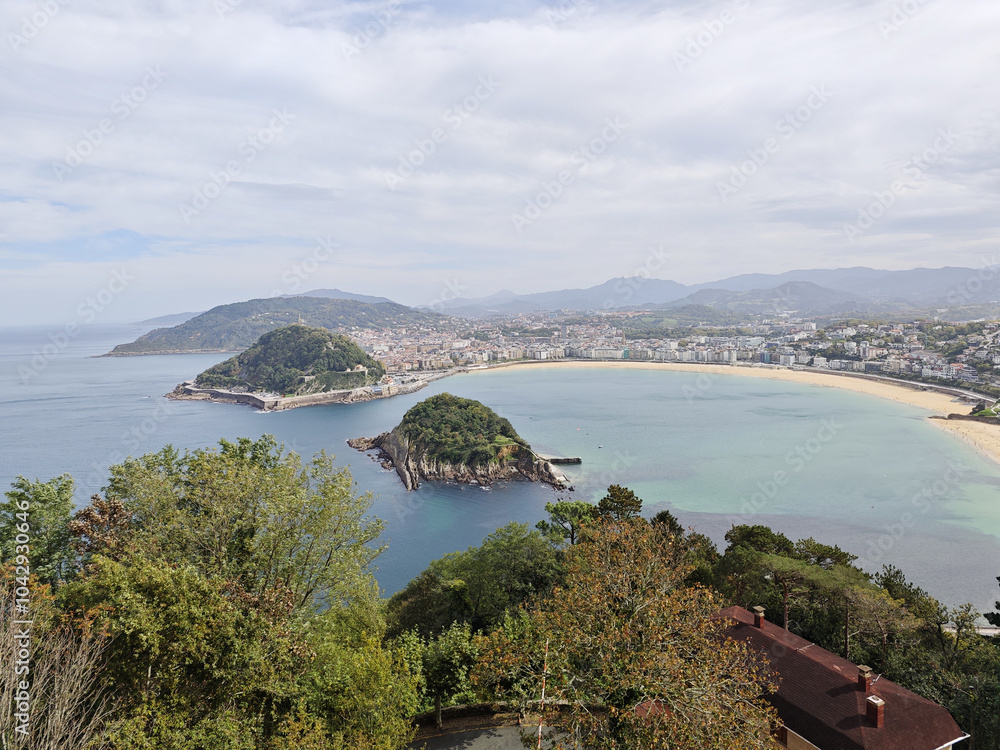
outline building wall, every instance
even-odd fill
[[[784,746],[790,750],[822,750],[806,740],[792,731],[786,728],[787,734],[787,744]]]

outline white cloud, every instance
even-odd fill
[[[199,307],[270,291],[283,271],[320,236],[334,236],[347,253],[314,283],[424,303],[455,277],[475,295],[505,287],[528,291],[592,284],[631,272],[652,245],[669,247],[672,263],[661,275],[690,283],[743,272],[821,266],[974,265],[995,234],[1000,167],[997,36],[1000,20],[987,0],[971,0],[958,9],[936,0],[893,20],[894,2],[845,2],[810,7],[793,1],[645,4],[555,3],[562,16],[536,5],[464,15],[406,3],[350,4],[331,9],[306,2],[229,2],[230,13],[196,0],[109,6],[86,0],[60,6],[33,38],[16,41],[43,3],[18,0],[5,4],[0,26],[7,47],[0,55],[0,258],[3,320],[29,322],[52,291],[86,294],[87,267],[126,261],[149,271],[149,284],[128,310],[136,316]],[[908,185],[885,216],[852,245],[842,226],[897,179]],[[510,215],[522,211],[565,169],[571,178],[552,205],[519,234]],[[771,137],[781,146],[724,202],[717,187]],[[394,191],[385,178],[437,130],[444,136]],[[833,93],[785,138],[777,122],[806,105],[815,86]],[[955,133],[955,142],[915,177],[911,159],[933,145],[942,127]],[[616,116],[629,126],[594,159],[578,156]],[[180,210],[213,182],[224,186],[195,216]],[[488,96],[476,95],[482,77],[499,83]],[[292,117],[271,133],[276,108]],[[164,71],[162,83],[149,87],[149,69]],[[70,153],[89,153],[74,167]]]

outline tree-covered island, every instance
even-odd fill
[[[447,480],[488,485],[495,481],[523,477],[535,481],[543,481],[560,488],[567,486],[566,478],[547,461],[539,458],[508,421],[480,402],[443,393],[429,398],[412,407],[395,428],[374,438],[359,438],[348,441],[351,446],[362,451],[378,449],[384,465],[394,467],[408,490],[415,489],[422,480]]]
[[[289,396],[294,396],[357,388],[377,383],[385,374],[385,367],[366,353],[348,337],[320,328],[294,324],[264,334],[246,351],[212,367],[198,375],[194,385],[200,388],[268,392]]]

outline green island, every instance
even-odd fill
[[[476,465],[518,456],[521,450],[530,447],[517,433],[510,422],[480,402],[443,393],[429,398],[412,407],[404,416],[399,426],[400,431],[415,445],[421,446],[428,458],[447,463]]]
[[[368,330],[407,327],[438,328],[443,319],[440,315],[420,311],[392,302],[374,304],[350,300],[306,297],[259,299],[217,306],[179,325],[152,330],[132,342],[118,345],[107,356],[119,356],[189,352],[241,351],[247,349],[265,333],[301,321],[308,325],[334,330],[364,329]]]
[[[359,346],[347,337],[324,329],[295,324],[266,333],[246,351],[212,367],[198,375],[194,385],[200,388],[270,392],[288,396],[295,396],[357,388],[377,383],[385,374],[384,366],[364,352]]]
[[[524,439],[520,437],[510,422],[480,402],[443,393],[424,400],[410,409],[395,428],[374,438],[357,438],[347,442],[360,451],[379,450],[384,465],[394,467],[408,490],[416,488],[422,480],[445,480],[488,485],[495,481],[521,477],[562,487],[567,485],[566,478],[547,461],[539,458]]]

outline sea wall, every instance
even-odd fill
[[[964,421],[972,421],[995,425],[1000,425],[1000,418],[983,416],[958,414],[952,413],[947,416],[947,420]]]
[[[329,391],[292,397],[270,396],[260,394],[235,392],[217,389],[197,388],[191,380],[177,386],[166,398],[181,400],[207,400],[215,402],[248,405],[263,411],[279,411],[306,406],[342,403],[356,403],[379,399],[418,391],[427,385],[426,381],[397,385],[369,386],[348,390]]]

